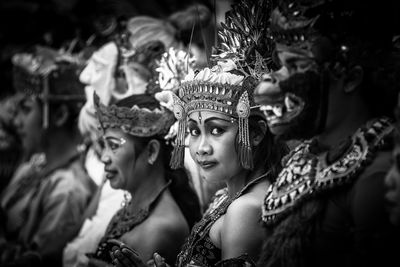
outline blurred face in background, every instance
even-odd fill
[[[118,49],[115,43],[111,42],[106,44],[97,51],[93,53],[92,57],[89,60],[86,67],[85,67],[80,76],[80,81],[86,85],[85,91],[86,91],[88,101],[93,101],[93,91],[96,91],[96,93],[100,98],[104,105],[108,105],[111,97],[111,93],[115,86],[115,68],[117,63],[118,53]]]
[[[36,97],[25,96],[21,98],[17,101],[17,108],[16,115],[14,119],[14,122],[16,129],[21,141],[24,153],[28,158],[33,154],[42,151],[42,145],[44,130],[42,126],[42,109],[41,104]]]
[[[103,104],[108,105],[111,99],[111,93],[115,86],[115,68],[118,52],[116,45],[110,42],[102,47],[100,49],[93,53],[86,66],[79,77],[80,81],[86,85],[85,89],[85,93],[87,101],[82,108],[79,115],[78,126],[82,136],[87,136],[91,139],[92,143],[96,145],[99,138],[100,138],[100,134],[97,129],[98,123],[95,113],[95,109],[93,101],[93,93],[95,92],[100,98],[100,100]],[[100,153],[100,149],[95,149],[99,151]]]

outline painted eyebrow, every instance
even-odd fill
[[[205,118],[204,123],[206,123],[211,122],[216,120],[217,121],[222,121],[231,123],[231,120],[229,120],[221,118],[213,117],[211,117],[206,119]],[[191,122],[197,124],[197,123],[198,122],[193,119],[189,118],[188,122]]]
[[[107,136],[105,137],[104,138],[104,139],[109,140],[115,141],[119,141],[120,139],[120,138],[112,136]]]

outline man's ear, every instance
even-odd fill
[[[263,120],[259,120],[257,121],[258,127],[260,129],[258,129],[252,133],[251,138],[252,146],[257,146],[260,144],[267,133],[267,129],[268,129],[267,123]]]
[[[160,151],[161,145],[159,141],[155,139],[153,139],[147,144],[147,148],[148,158],[147,160],[150,165],[153,165],[156,161],[160,153]]]
[[[348,72],[344,82],[344,86],[343,88],[344,92],[349,94],[354,92],[362,82],[364,74],[363,70],[361,66],[357,65],[357,66],[352,67],[349,72]]]
[[[57,107],[53,116],[53,125],[60,127],[64,125],[67,121],[70,115],[70,113],[66,105],[65,104],[61,104],[61,105]]]

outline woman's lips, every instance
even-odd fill
[[[210,169],[216,166],[217,164],[217,162],[215,161],[197,161],[199,165],[202,169]]]

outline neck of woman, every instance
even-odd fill
[[[153,165],[146,169],[150,170],[141,177],[142,181],[138,187],[128,191],[130,192],[131,198],[130,203],[128,208],[131,212],[135,212],[141,209],[149,206],[160,194],[166,186],[167,180],[165,177],[165,172],[163,168],[157,165]]]
[[[244,189],[244,187],[258,178],[265,173],[265,171],[261,169],[251,171],[243,169],[240,173],[228,180],[226,183],[228,189],[228,193],[230,198],[234,198],[240,191]]]

